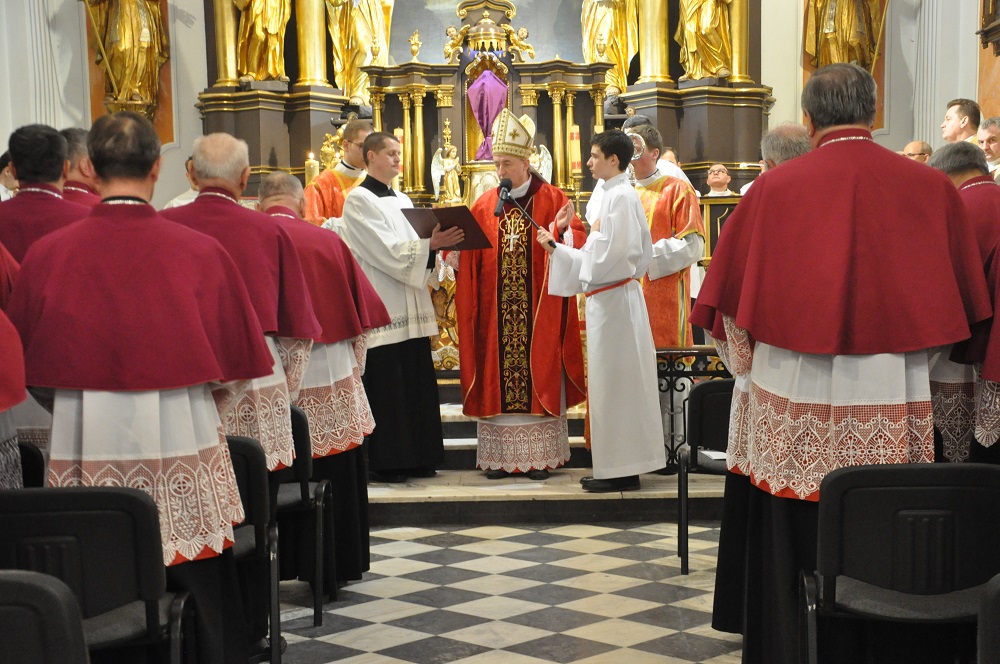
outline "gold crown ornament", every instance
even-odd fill
[[[494,122],[492,129],[492,154],[501,154],[527,159],[531,156],[535,131],[535,124],[527,115],[523,115],[519,120],[508,109],[504,108]]]

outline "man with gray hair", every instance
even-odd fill
[[[766,133],[760,143],[761,157],[761,174],[784,162],[803,155],[811,150],[811,145],[806,127],[798,123],[785,122]],[[756,179],[742,186],[739,192],[741,196],[745,194]]]
[[[289,173],[275,172],[266,177],[260,187],[258,209],[270,215],[288,234],[294,244],[306,275],[313,307],[322,328],[321,334],[315,337],[308,363],[298,394],[293,396],[293,404],[303,409],[309,419],[313,461],[313,479],[330,479],[333,493],[333,509],[328,512],[327,532],[333,533],[334,550],[329,558],[336,563],[336,575],[326,574],[332,592],[338,583],[360,579],[369,566],[367,467],[361,444],[373,430],[375,424],[361,378],[365,363],[368,330],[388,325],[391,321],[384,305],[345,242],[335,233],[315,226],[303,219],[306,202],[301,182]],[[283,562],[283,568],[298,563],[293,557]]]
[[[933,429],[928,350],[969,338],[971,325],[990,316],[989,297],[974,237],[959,196],[946,176],[894,154],[872,141],[878,89],[871,74],[854,64],[834,64],[815,71],[803,90],[802,107],[813,151],[796,159],[794,168],[774,168],[751,190],[727,220],[691,318],[694,323],[712,331],[721,357],[736,378],[727,468],[750,477],[750,494],[734,497],[748,503],[743,661],[791,664],[799,661],[798,639],[790,638],[789,625],[798,625],[798,590],[801,571],[815,569],[819,489],[824,476],[840,467],[871,464],[933,462]],[[827,638],[842,626],[822,624],[819,651],[828,652],[857,644],[861,650],[837,661],[888,661],[870,649],[904,647],[896,640],[867,643],[868,632],[835,642]],[[905,191],[883,184],[909,182]],[[920,204],[914,206],[911,191],[921,191]]]
[[[68,149],[67,156],[69,163],[69,169],[63,188],[63,196],[65,200],[92,208],[101,202],[101,197],[96,189],[97,177],[88,158],[89,154],[87,143],[88,132],[83,129],[74,127],[61,130],[60,134],[67,140]]]
[[[995,179],[1000,178],[1000,143],[1000,116],[996,116],[985,119],[981,124],[977,133],[977,141],[979,146],[985,154],[989,167],[990,172]]]
[[[971,364],[952,363],[948,353],[937,353],[932,359],[931,381],[936,429],[940,431],[943,458],[949,461],[967,461],[1000,462],[1000,446],[996,445],[997,433],[991,431],[1000,419],[1000,412],[989,404],[1000,403],[1000,386],[990,381],[978,381],[981,407],[976,406],[977,378]],[[997,243],[1000,239],[1000,188],[990,176],[986,153],[981,149],[965,141],[946,145],[932,155],[928,165],[945,173],[957,188],[972,226],[985,272],[989,272]]]

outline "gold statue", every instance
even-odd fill
[[[97,63],[103,66],[105,73],[105,105],[109,111],[132,110],[151,118],[158,104],[159,74],[160,68],[169,58],[167,35],[163,28],[160,6],[158,0],[84,0],[94,27],[98,53]]]
[[[626,90],[629,64],[638,51],[638,0],[583,0],[581,18],[583,41],[582,45],[585,63],[608,62],[615,66],[606,75],[609,96],[615,96]]]
[[[822,67],[834,63],[853,63],[870,70],[876,56],[880,29],[878,21],[881,10],[880,0],[809,0],[807,11],[805,45],[805,51],[810,56],[809,61],[814,67]]]
[[[238,40],[238,60],[237,67],[241,82],[256,80],[271,80],[288,81],[285,71],[283,55],[285,30],[291,14],[291,0],[232,0],[241,13]]]
[[[434,182],[436,199],[443,204],[453,204],[462,202],[461,185],[460,177],[462,170],[457,147],[447,142],[444,147],[437,150],[432,159],[431,169]]]
[[[328,14],[328,27],[332,42],[336,84],[353,103],[371,104],[368,88],[369,75],[360,69],[366,66],[388,66],[391,20],[394,0],[325,0]]]
[[[526,55],[532,59],[535,59],[535,49],[526,41],[529,35],[528,28],[522,27],[515,31],[509,24],[503,24],[502,27],[506,33],[510,45],[508,49],[511,54],[514,62],[525,62]]]
[[[460,29],[453,25],[449,25],[446,29],[446,33],[448,40],[444,47],[444,55],[448,64],[457,64],[464,50],[464,44],[466,36],[471,26],[467,25],[463,25]]]
[[[343,130],[345,125],[342,125],[338,130],[335,135],[325,134],[323,143],[320,152],[320,161],[324,170],[333,169],[341,159],[342,153]]]
[[[413,63],[418,61],[417,57],[423,42],[419,38],[419,31],[415,29],[413,35],[408,40]]]
[[[679,0],[679,21],[675,39],[681,48],[680,59],[685,72],[679,81],[694,80],[711,77],[723,78],[731,75],[732,53],[730,36],[729,9],[730,0]]]

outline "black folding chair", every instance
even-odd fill
[[[46,470],[44,457],[40,449],[34,444],[19,438],[18,443],[21,461],[23,487],[28,488],[37,488],[45,486],[45,476]]]
[[[803,661],[817,662],[817,618],[825,616],[906,623],[929,624],[976,623],[985,585],[1000,569],[1000,466],[967,463],[963,464],[918,464],[859,466],[835,470],[824,478],[820,490],[816,571],[802,574],[803,623],[802,628]]]
[[[227,436],[227,442],[245,514],[245,521],[234,529],[233,555],[238,565],[247,565],[251,568],[247,576],[251,583],[259,581],[259,569],[267,569],[267,593],[251,592],[249,597],[267,596],[271,664],[281,664],[281,646],[279,590],[278,535],[277,527],[270,517],[270,497],[265,454],[259,442],[250,438],[235,436]]]
[[[291,468],[271,473],[272,481],[279,481],[276,504],[276,510],[279,523],[285,518],[306,514],[311,516],[312,525],[311,536],[314,540],[311,561],[312,576],[309,580],[313,592],[314,626],[322,626],[323,617],[324,575],[333,577],[325,579],[335,591],[336,585],[333,547],[327,547],[326,543],[332,536],[325,532],[325,510],[332,509],[332,491],[328,480],[310,481],[312,474],[312,448],[307,416],[299,407],[291,406],[292,429],[296,456]],[[296,532],[300,539],[304,539],[301,532]]]
[[[2,570],[0,574],[0,641],[3,645],[3,661],[7,664],[89,664],[88,650],[84,640],[82,620],[76,597],[66,584],[51,575],[21,570]]]
[[[681,574],[688,574],[689,570],[689,473],[702,473],[726,475],[726,460],[712,458],[705,451],[725,453],[727,448],[734,379],[715,379],[696,383],[684,405],[685,413],[685,437],[688,447],[679,451],[678,492],[678,555],[681,559]]]
[[[127,646],[159,647],[168,643],[171,664],[181,664],[183,624],[188,618],[187,593],[167,593],[157,509],[151,497],[138,489],[101,487],[20,489],[0,491],[0,569],[24,569],[56,576],[68,585],[77,597],[84,620],[84,637],[91,652]]]

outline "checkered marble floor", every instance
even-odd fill
[[[672,664],[679,663],[734,664],[740,661],[740,638],[710,628],[718,523],[691,526],[691,575],[681,576],[676,551],[676,524],[660,524],[398,527],[372,531],[372,571],[340,591],[338,602],[327,603],[323,627],[313,628],[307,585],[285,581],[281,589],[283,632],[289,644],[283,660],[286,664],[452,663],[479,664],[585,663],[590,664]]]

